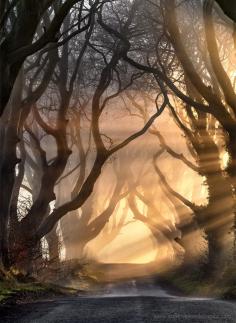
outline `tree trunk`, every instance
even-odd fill
[[[217,273],[224,270],[229,261],[232,257],[233,253],[233,240],[234,210],[235,204],[232,193],[232,188],[230,179],[224,175],[220,168],[203,174],[206,176],[206,182],[208,187],[209,197],[209,201],[207,207],[200,211],[198,215],[201,225],[205,231],[208,244],[208,260],[206,266],[206,272],[210,274],[213,273]],[[212,170],[214,167],[212,164]]]
[[[78,210],[69,213],[61,222],[61,226],[63,238],[65,249],[66,259],[81,259],[84,255],[84,249],[87,243],[86,237],[87,229],[87,221],[90,217],[90,214],[87,219],[85,213],[85,209],[90,209],[90,204],[88,207],[84,206],[80,217]],[[90,203],[86,203],[86,205],[88,204]]]
[[[59,238],[57,232],[57,227],[55,226],[52,231],[48,234],[47,233],[46,239],[48,244],[49,258],[50,264],[55,265],[56,265],[59,263],[60,259],[60,243]]]
[[[1,149],[2,149],[0,161],[0,258],[4,266],[8,267],[10,266],[8,251],[9,253],[9,228],[10,208],[13,191],[14,187],[15,179],[15,168],[18,162],[16,151],[17,145],[19,141],[18,134],[18,124],[20,116],[19,106],[21,102],[23,81],[23,75],[24,74],[20,73],[16,82],[13,90],[13,94],[8,106],[8,110],[5,114],[1,121],[0,125],[1,131]]]

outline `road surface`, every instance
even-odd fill
[[[96,294],[84,297],[79,296],[51,301],[38,302],[30,304],[0,307],[0,322],[39,323],[53,322],[57,323],[61,322],[98,323],[150,323],[154,322],[161,323],[183,323],[187,322],[196,323],[236,323],[236,303],[210,299],[187,298],[176,296],[172,296],[162,289],[146,284],[137,286],[136,282],[133,281],[127,284],[114,285],[110,284],[102,291]]]

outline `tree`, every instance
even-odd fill
[[[13,106],[20,115],[14,114],[15,123],[13,128],[14,132],[25,129],[24,140],[30,140],[37,152],[35,156],[31,153],[23,160],[24,168],[18,177],[21,184],[17,183],[17,192],[25,179],[22,173],[27,171],[28,165],[36,163],[30,170],[39,181],[38,185],[32,184],[32,203],[22,218],[18,218],[16,222],[17,244],[13,253],[17,256],[26,271],[31,271],[34,254],[40,252],[40,240],[55,228],[58,222],[68,213],[82,207],[90,196],[105,164],[116,152],[125,147],[131,142],[144,134],[165,108],[166,104],[165,99],[156,109],[143,128],[116,145],[108,146],[104,140],[104,136],[100,130],[100,120],[104,110],[108,107],[111,100],[117,96],[126,88],[132,85],[136,78],[134,70],[130,69],[130,77],[127,76],[127,70],[121,60],[130,49],[126,41],[115,41],[111,32],[106,26],[103,14],[113,10],[109,3],[105,6],[99,6],[97,29],[100,33],[105,26],[106,33],[111,40],[112,49],[104,53],[100,52],[90,41],[96,22],[95,18],[98,1],[96,1],[96,6],[89,7],[88,15],[83,16],[83,2],[80,8],[81,16],[79,22],[80,28],[74,33],[80,35],[84,32],[85,37],[84,41],[75,38],[81,46],[78,57],[74,48],[67,42],[74,34],[68,35],[67,31],[74,28],[74,14],[61,19],[60,27],[64,21],[61,33],[64,37],[61,50],[54,44],[50,49],[48,56],[50,60],[39,85],[31,82],[29,86],[30,101],[27,102],[27,113],[22,114],[23,109],[18,109],[19,105]],[[86,55],[89,47],[96,52],[99,65],[95,66],[94,83],[90,84],[90,92],[89,99],[91,110],[91,116],[90,125],[95,152],[92,166],[88,172],[83,171],[86,161],[82,158],[80,146],[79,156],[81,164],[80,175],[72,193],[71,198],[60,205],[54,190],[61,178],[65,176],[72,152],[70,147],[71,143],[68,132],[68,120],[69,110],[76,107],[78,98],[74,93],[76,81],[88,83],[90,79],[82,75],[81,63]],[[10,156],[10,169],[2,167],[2,180],[9,180],[9,173],[11,180],[8,189],[9,194],[2,199],[1,216],[2,243],[0,249],[3,265],[9,267],[7,259],[9,250],[8,241],[9,233],[8,228],[11,206],[11,198],[15,182],[15,167],[20,161]],[[93,237],[103,229],[119,200],[120,182],[114,192],[109,205],[100,216],[88,225]],[[135,17],[138,2],[134,1],[126,13],[127,17],[119,26],[127,35],[132,29],[132,22]],[[50,145],[44,146],[47,141],[53,140],[54,153],[49,159]],[[16,146],[18,138],[10,150],[13,156],[17,154]],[[56,208],[51,210],[50,205],[55,201]],[[9,135],[4,138],[5,144],[9,139]],[[126,78],[120,77],[121,73],[126,74]],[[7,149],[4,158],[10,155]],[[38,59],[33,60],[37,67]],[[62,6],[68,8],[65,1]],[[39,56],[39,63],[41,59],[42,51]],[[37,79],[37,71],[33,76]],[[54,108],[49,104],[54,102]],[[22,157],[25,152],[22,148]],[[9,144],[4,145],[9,149]],[[16,124],[21,126],[17,129]]]
[[[183,28],[179,22],[176,13],[177,9],[175,1],[170,0],[163,3],[153,4],[153,11],[156,15],[158,11],[163,20],[158,20],[151,16],[150,20],[150,24],[156,26],[156,30],[161,31],[163,36],[153,38],[156,44],[148,47],[158,49],[152,52],[142,53],[147,56],[148,65],[144,65],[145,58],[141,62],[125,55],[124,59],[132,65],[144,71],[155,75],[170,107],[171,107],[171,100],[169,96],[173,94],[183,101],[185,110],[188,115],[193,114],[194,119],[199,114],[200,127],[202,127],[202,120],[207,118],[203,115],[209,113],[213,118],[210,124],[215,128],[218,122],[223,129],[223,133],[227,133],[224,139],[230,158],[227,170],[230,177],[230,182],[228,186],[228,198],[231,199],[231,212],[225,221],[222,227],[225,238],[230,231],[234,209],[234,204],[231,196],[234,192],[230,190],[230,185],[234,182],[235,160],[234,154],[235,141],[234,136],[235,132],[234,109],[235,95],[231,79],[220,59],[220,53],[217,45],[212,13],[212,2],[206,1],[203,8],[200,3],[193,9],[200,10],[204,10],[204,20],[203,29],[206,35],[206,48],[209,54],[210,66],[207,61],[202,60],[202,52],[194,46],[193,57],[200,51],[200,57],[194,62],[189,54],[189,50],[183,42]],[[174,75],[172,69],[168,70],[167,68],[172,61],[177,67]],[[220,234],[216,240],[213,239],[213,243],[218,251],[218,240],[224,241]],[[178,61],[176,65],[172,52],[177,55]],[[212,145],[207,148],[214,149],[215,143],[211,139]],[[188,93],[189,88],[189,82],[192,86],[191,94]],[[193,4],[188,7],[185,10],[192,10]],[[220,174],[221,168],[218,162],[218,173]],[[223,174],[224,183],[228,181]],[[210,219],[212,217],[208,214],[206,218]],[[173,46],[168,46],[170,40]],[[162,16],[163,11],[162,7],[166,8]],[[196,37],[192,38],[196,42]],[[166,48],[168,48],[168,52],[166,54]],[[230,105],[230,111],[227,109]],[[203,152],[204,159],[206,156]],[[221,219],[222,215],[218,214]],[[186,78],[188,81],[186,85]]]

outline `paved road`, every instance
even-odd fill
[[[132,282],[125,286],[107,286],[103,292],[86,297],[76,297],[45,302],[39,302],[31,304],[0,308],[0,322],[39,323],[55,322],[102,323],[150,323],[154,322],[161,323],[183,323],[187,322],[196,323],[226,323],[224,322],[236,323],[236,304],[234,303],[208,299],[192,299],[180,297],[173,297],[160,288],[155,288],[151,286],[136,286],[135,282]]]

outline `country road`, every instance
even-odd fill
[[[188,298],[170,295],[160,287],[156,287],[146,284],[138,287],[135,281],[128,284],[112,285],[108,285],[102,292],[84,297],[79,296],[77,297],[20,305],[5,307],[0,307],[0,322],[39,323],[55,322],[104,323],[150,323],[154,322],[161,323],[176,323],[180,322],[203,323],[236,323],[236,303],[210,299]]]

